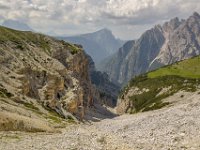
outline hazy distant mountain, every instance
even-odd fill
[[[177,17],[165,23],[162,27],[161,25],[157,25],[153,28],[145,32],[138,40],[126,42],[123,47],[119,49],[119,51],[112,56],[101,64],[101,71],[107,72],[111,79],[119,83],[123,84],[130,80],[134,76],[144,73],[148,71],[153,70],[165,65],[171,64],[175,62],[195,56],[200,54],[200,15],[196,12],[186,20],[179,20]]]
[[[33,31],[33,29],[26,24],[22,22],[16,20],[12,20],[8,19],[10,20],[5,20],[2,24],[2,26],[17,30],[24,31]]]
[[[108,106],[113,107],[115,107],[117,103],[117,98],[120,90],[120,86],[114,83],[109,80],[109,76],[105,73],[103,73],[99,71],[97,71],[93,60],[92,59],[88,54],[87,56],[89,64],[89,71],[90,77],[92,84],[94,84],[97,89],[98,90],[101,101]]]
[[[109,29],[103,29],[96,32],[74,36],[68,37],[59,37],[59,39],[60,39],[74,43],[79,44],[81,44],[87,53],[91,56],[95,63],[97,63],[99,62],[110,55],[116,52],[124,43],[125,42],[121,40],[116,38]]]

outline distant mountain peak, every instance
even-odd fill
[[[193,16],[196,17],[200,18],[200,17],[199,13],[195,12],[194,11]]]
[[[112,32],[112,31],[107,28],[102,28],[104,29],[99,30],[94,33],[98,34],[102,34],[107,36],[111,36],[114,37],[113,33]]]
[[[104,29],[100,29],[99,31],[96,32],[113,32],[111,30],[107,28],[102,28]]]
[[[171,18],[170,23],[179,23],[180,22],[178,17],[176,17],[172,19]]]
[[[112,54],[114,54],[125,42],[117,38],[113,35],[112,31],[107,28],[104,28],[92,33],[82,34],[77,36],[65,37],[59,38],[74,43],[83,45],[84,50],[90,55],[96,64],[102,61],[106,58]]]
[[[7,19],[9,20],[4,20],[4,23],[3,21],[2,26],[17,30],[24,31],[32,31],[34,30],[25,23],[21,22],[17,20]]]
[[[174,30],[178,27],[179,27],[180,23],[181,25],[182,20],[180,21],[178,17],[176,17],[172,19],[168,22],[164,23],[163,27],[166,31],[167,30],[169,29]]]
[[[200,54],[200,40],[199,42],[200,37],[199,32],[200,34],[200,15],[196,12],[185,20],[181,20],[176,17],[167,22],[165,22],[163,26],[158,26],[160,25],[154,27],[142,34],[140,38],[136,40],[134,44],[126,47],[124,46],[120,49],[114,55],[110,57],[108,61],[102,62],[101,66],[101,71],[105,71],[109,75],[111,80],[115,82],[122,84],[127,83],[127,81],[133,77],[146,72],[152,70],[156,69],[162,66],[168,65],[181,60],[193,57]],[[122,53],[126,51],[128,53]]]

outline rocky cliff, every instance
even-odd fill
[[[34,115],[34,110],[38,114],[43,114],[47,110],[55,113],[65,118],[73,118],[73,116],[79,119],[85,118],[86,114],[94,104],[94,100],[96,104],[99,99],[98,94],[95,95],[96,90],[90,79],[88,67],[88,59],[81,46],[70,44],[63,41],[60,41],[47,36],[30,32],[22,32],[2,27],[0,27],[0,76],[0,102],[2,107],[1,111],[6,110],[6,112],[12,112],[17,109],[23,109],[25,113],[27,109],[31,109]],[[28,114],[22,113],[26,116]]]
[[[195,56],[200,54],[200,15],[196,12],[186,20],[179,20],[177,17],[165,23],[162,27],[161,25],[157,25],[153,28],[145,32],[138,40],[132,41],[127,42],[122,48],[120,48],[118,52],[108,59],[101,64],[101,70],[107,72],[111,79],[116,82],[123,84],[127,83],[132,77],[146,72],[152,70],[156,69],[162,66],[171,64],[175,62]]]
[[[91,57],[88,54],[89,66],[89,72],[92,84],[95,85],[97,92],[99,96],[98,96],[101,101],[101,103],[107,106],[111,107],[115,107],[117,103],[117,98],[120,90],[120,86],[110,81],[109,77],[106,73],[102,73],[102,72],[96,70],[95,64]]]

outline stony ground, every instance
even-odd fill
[[[174,96],[165,100],[172,102],[172,106],[151,112],[140,113],[135,115],[124,115],[110,119],[105,119],[98,122],[89,122],[82,124],[70,125],[63,129],[61,133],[36,133],[14,132],[0,132],[0,150],[22,150],[26,149],[33,150],[100,150],[137,150],[141,149],[148,150],[186,150],[184,149],[193,150],[199,150],[200,148],[200,93],[190,94],[192,93],[179,93]]]

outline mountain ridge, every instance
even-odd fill
[[[32,28],[25,23],[15,20],[7,19],[9,20],[4,20],[4,23],[3,21],[2,26],[13,29],[23,31],[34,31]]]
[[[101,63],[100,67],[100,71],[105,71],[109,75],[111,80],[119,83],[123,85],[125,84],[133,77],[151,70],[153,70],[165,65],[171,64],[177,61],[195,56],[200,54],[200,16],[198,13],[194,12],[192,16],[185,20],[180,20],[176,17],[167,22],[162,25],[157,25],[153,28],[143,33],[139,39],[133,41],[129,41],[129,45],[133,45],[127,48],[123,47],[118,50],[115,54],[105,61]],[[121,55],[121,50],[128,52],[125,56]],[[128,43],[124,44],[127,45]]]
[[[75,36],[63,37],[57,37],[60,39],[71,42],[73,43],[82,45],[86,52],[88,54],[91,56],[95,63],[96,64],[98,63],[105,58],[114,53],[117,49],[123,45],[124,41],[122,41],[119,39],[115,38],[115,37],[109,29],[105,28],[102,29],[92,33],[88,33]]]

